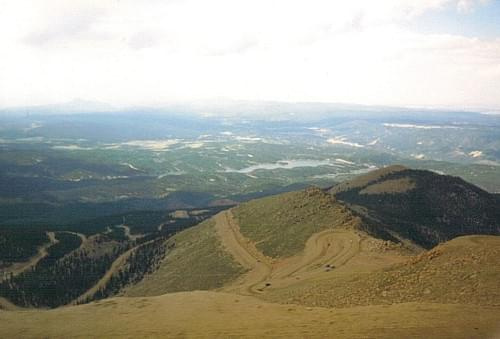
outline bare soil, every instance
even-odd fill
[[[49,311],[0,311],[0,337],[5,338],[142,338],[146,337],[191,338],[224,338],[228,337],[247,338],[453,338],[494,338],[500,335],[499,308],[454,304],[410,303],[382,306],[369,306],[340,309],[271,304],[252,297],[216,292],[193,291],[146,298],[114,298],[79,306],[65,307]]]

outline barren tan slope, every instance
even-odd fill
[[[262,297],[270,301],[330,307],[349,307],[357,305],[380,305],[396,303],[415,302],[454,303],[500,306],[500,236],[467,236],[457,238],[441,245],[432,250],[410,259],[406,262],[381,270],[370,272],[346,272],[342,274],[332,275],[327,278],[301,282],[287,288],[271,290]]]
[[[49,311],[0,311],[0,337],[49,338],[95,337],[99,338],[178,337],[274,337],[293,338],[316,337],[343,338],[482,338],[494,337],[500,333],[498,321],[500,315],[499,308],[461,305],[420,304],[416,303],[382,306],[355,307],[348,309],[330,309],[266,303],[255,298],[215,292],[186,292],[146,298],[115,298],[80,306],[72,306]]]
[[[0,310],[5,310],[9,311],[18,310],[24,309],[23,308],[16,305],[11,302],[5,298],[4,297],[0,297]]]

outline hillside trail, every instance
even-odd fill
[[[72,234],[77,236],[80,237],[80,238],[82,242],[82,246],[87,240],[87,236],[81,233],[69,231],[63,231],[63,232]]]
[[[48,249],[52,246],[59,242],[56,238],[54,232],[46,232],[49,239],[49,242],[45,244],[38,248],[37,254],[33,256],[28,260],[24,262],[15,263],[3,270],[0,270],[1,275],[0,276],[0,281],[4,280],[7,277],[11,275],[16,276],[30,269],[35,266],[44,258],[48,255]]]
[[[81,239],[81,243],[79,247],[80,248],[82,248],[87,241],[88,240],[87,236],[81,233],[70,231],[59,231],[59,233],[65,233],[72,234],[79,237]]]
[[[254,295],[261,294],[267,287],[284,287],[301,281],[319,276],[324,276],[325,272],[344,265],[360,252],[361,237],[349,230],[326,230],[312,235],[308,240],[302,253],[285,259],[274,259],[266,257],[255,247],[254,243],[241,234],[239,227],[230,210],[219,213],[215,217],[217,234],[226,250],[233,256],[235,260],[249,271],[234,282],[222,288],[223,291]]]
[[[75,305],[79,303],[83,302],[88,298],[93,296],[96,292],[105,287],[110,280],[113,275],[125,264],[127,260],[131,255],[134,252],[139,248],[143,246],[153,242],[155,240],[150,240],[132,248],[126,251],[119,256],[112,264],[110,268],[106,272],[99,280],[99,281],[76,299],[69,303]]]
[[[249,271],[225,289],[224,287],[224,291],[235,291],[247,294],[259,294],[258,286],[269,277],[272,271],[272,263],[270,258],[264,256],[255,246],[251,241],[243,236],[239,230],[239,226],[234,220],[231,211],[226,211],[220,213],[215,216],[215,226],[217,234],[226,250],[234,257],[236,261]]]
[[[338,268],[346,264],[360,252],[361,237],[352,231],[338,229],[329,229],[312,235],[308,240],[302,253],[294,256],[277,261],[271,278],[275,281],[274,287],[281,286],[286,286],[298,281],[326,275],[325,273]]]
[[[140,238],[144,237],[144,235],[140,234],[134,234],[136,235],[131,234],[131,230],[130,227],[124,224],[120,224],[122,225],[117,225],[116,227],[125,229],[124,230],[124,234],[129,240],[134,241]]]

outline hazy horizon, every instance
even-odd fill
[[[4,113],[10,112],[13,113],[26,110],[33,110],[33,113],[38,113],[50,110],[54,114],[102,113],[109,113],[138,110],[144,110],[159,111],[171,109],[174,107],[185,109],[191,109],[193,114],[210,114],[215,112],[210,111],[217,107],[228,111],[235,108],[234,114],[246,106],[260,107],[270,107],[285,106],[289,108],[298,107],[305,109],[309,104],[312,109],[320,107],[328,107],[328,109],[332,109],[332,113],[339,109],[359,110],[364,111],[378,110],[423,111],[477,113],[491,115],[500,115],[500,108],[477,106],[433,105],[393,105],[354,103],[344,102],[314,101],[289,101],[267,100],[243,100],[219,97],[210,98],[186,100],[172,100],[159,103],[143,104],[111,104],[107,102],[93,101],[76,98],[68,101],[43,104],[28,103],[23,105],[0,106],[0,110]],[[260,113],[265,114],[273,113],[265,110]]]

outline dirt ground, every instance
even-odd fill
[[[316,338],[320,337],[339,338],[500,338],[500,308],[465,305],[411,303],[386,306],[369,306],[335,309],[273,304],[264,302],[254,297],[215,292],[196,291],[169,294],[157,297],[141,298],[115,298],[79,306],[65,307],[49,311],[0,311],[0,338],[87,338],[91,337],[114,338],[160,337],[183,338],[210,337],[214,338],[231,337]]]

